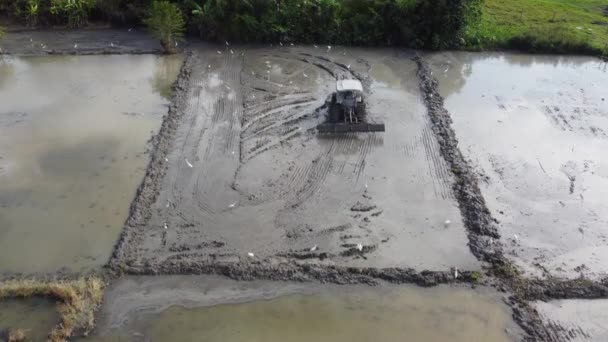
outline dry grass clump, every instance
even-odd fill
[[[26,330],[22,329],[8,329],[10,330],[6,330],[0,331],[0,341],[3,342],[22,342],[27,340],[26,334]]]
[[[50,297],[58,300],[57,308],[60,318],[60,322],[49,334],[48,340],[54,342],[65,341],[76,332],[83,335],[90,333],[94,327],[94,313],[102,302],[104,283],[101,279],[95,276],[91,276],[74,280],[49,281],[29,279],[11,280],[0,282],[0,300],[11,298],[27,298],[35,296]],[[18,330],[14,330],[15,338],[19,337]],[[18,338],[13,341],[20,341]]]

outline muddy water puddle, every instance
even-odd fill
[[[342,287],[260,282],[240,282],[192,277],[175,277],[162,280],[151,280],[152,285],[143,279],[128,279],[108,291],[97,336],[83,341],[267,341],[402,341],[406,336],[409,341],[511,341],[519,332],[510,318],[510,310],[501,303],[500,295],[484,288],[474,290],[457,287],[440,287],[428,289],[406,286],[380,286],[375,288],[351,286]]]
[[[605,157],[608,146],[608,96],[605,91],[608,80],[608,64],[597,59],[581,57],[563,57],[504,54],[441,53],[430,56],[447,108],[452,115],[461,150],[482,175],[482,190],[493,216],[499,220],[502,239],[509,256],[531,274],[542,275],[548,273],[561,276],[577,277],[582,273],[593,278],[607,273],[608,237],[605,228],[608,223],[608,164]]]
[[[0,163],[0,272],[51,272],[63,267],[75,270],[101,265],[107,261],[127,214],[127,210],[147,164],[146,143],[159,127],[166,109],[171,84],[180,70],[181,57],[131,56],[71,56],[61,57],[4,58],[0,65]]]
[[[8,330],[22,329],[26,334],[28,341],[45,341],[48,334],[51,330],[59,321],[59,317],[56,311],[56,304],[50,300],[39,298],[32,298],[25,300],[12,300],[0,301],[0,340],[2,340],[2,332]]]

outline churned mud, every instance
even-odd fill
[[[605,157],[608,145],[608,95],[605,88],[608,83],[608,64],[595,59],[575,57],[566,58],[519,55],[454,53],[432,55],[433,71],[439,80],[441,92],[446,99],[446,107],[453,116],[455,130],[461,142],[461,149],[480,175],[482,192],[499,230],[505,255],[529,275],[540,277],[563,277],[574,279],[582,276],[599,280],[608,274],[608,234],[605,229],[608,223],[608,167]]]
[[[100,313],[98,332],[95,337],[83,341],[162,340],[197,341],[201,340],[294,341],[326,340],[339,341],[400,341],[405,334],[415,340],[434,341],[507,341],[520,337],[520,331],[511,319],[508,307],[501,303],[501,295],[486,288],[471,289],[445,286],[427,289],[409,286],[384,285],[372,288],[364,286],[335,286],[329,285],[257,281],[249,282],[237,282],[209,276],[163,276],[159,277],[127,277],[115,283],[106,294],[105,303]]]
[[[452,269],[479,270],[480,264],[469,251],[464,227],[452,185],[455,180],[442,156],[419,91],[416,65],[407,52],[301,47],[276,49],[201,46],[194,48],[187,62],[174,99],[174,104],[159,136],[160,142],[111,263],[113,269],[137,274],[164,273],[220,273],[239,278],[301,279],[314,278],[335,282],[369,282],[368,276],[386,267],[388,277],[428,270],[431,277],[455,279]],[[326,118],[325,98],[334,90],[336,79],[357,78],[364,84],[370,120],[385,122],[388,132],[321,136],[314,128]]]
[[[115,29],[93,30],[63,30],[37,31],[32,30],[12,31],[7,32],[0,43],[0,54],[24,56],[69,55],[133,54],[157,54],[162,52],[159,41],[140,29],[126,28],[119,30]]]
[[[167,106],[170,87],[182,63],[181,57],[132,56],[67,56],[21,57],[5,56],[0,67],[0,272],[49,273],[64,268],[74,271],[99,267],[107,262],[128,212],[128,208],[148,162],[146,143],[160,125]]]
[[[533,304],[539,312],[544,323],[551,328],[553,338],[558,341],[595,341],[599,342],[608,340],[608,327],[606,323],[608,320],[608,300],[604,299],[600,300],[563,300],[547,302],[537,302]]]

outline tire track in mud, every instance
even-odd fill
[[[434,175],[431,175],[431,181],[433,185],[436,197],[443,199],[453,199],[453,195],[450,186],[450,177],[447,172],[447,167],[445,162],[439,151],[438,152],[436,141],[429,126],[425,125],[422,135],[421,141],[424,148],[426,158],[429,170]]]
[[[232,176],[238,165],[234,166],[235,170],[214,170],[219,160],[229,158],[233,155],[237,157],[237,151],[240,147],[240,126],[242,114],[242,94],[240,93],[242,57],[227,54],[222,57],[219,76],[221,84],[214,89],[209,89],[207,93],[219,95],[213,105],[211,120],[206,131],[208,136],[192,147],[198,150],[206,149],[201,159],[202,169],[198,175],[193,191],[193,197],[198,198],[199,208],[210,215],[214,215],[222,209],[216,199],[211,197],[222,196],[233,182]]]
[[[289,125],[290,120],[300,120],[308,114],[284,115],[292,109],[299,112],[301,108],[296,105],[306,105],[304,110],[313,113],[313,105],[321,99],[308,96],[310,92],[305,92],[297,99],[287,99],[291,94],[282,95],[278,93],[271,101],[254,105],[248,108],[250,112],[245,114],[242,137],[243,141],[267,133],[271,130],[277,130],[288,139],[292,137],[291,133],[293,128],[281,130],[280,126]],[[297,193],[308,195],[295,196],[298,198],[308,198],[321,187],[318,183],[322,183],[328,173],[332,171],[335,165],[331,153],[338,153],[354,143],[354,135],[349,135],[331,143],[324,155],[319,161],[320,165],[330,165],[329,169],[321,166],[322,172],[316,172],[317,167],[298,168],[296,173],[291,175],[290,179],[287,183],[290,187],[300,183],[301,187]],[[349,78],[365,79],[347,68],[347,66],[332,61],[325,57],[302,53],[297,55],[280,53],[272,55],[273,58],[289,61],[298,61],[322,70],[334,79]],[[354,168],[354,172],[358,177],[364,169],[366,155],[371,149],[371,144],[367,139],[362,148],[358,149],[359,157]],[[243,157],[245,161],[256,156],[281,143],[284,139],[274,139],[270,144],[265,140],[263,146],[254,146],[252,153]],[[268,91],[267,85],[254,87],[255,90],[261,89]],[[274,123],[263,124],[268,118],[273,118]],[[346,163],[335,163],[341,165],[339,169],[342,173]],[[347,142],[344,147],[336,144],[343,144]],[[304,183],[299,179],[307,179]]]
[[[265,77],[261,77],[258,72],[246,72],[246,77],[253,78],[251,92],[257,100],[246,104],[241,135],[242,153],[242,162],[245,163],[275,148],[283,146],[284,142],[300,137],[307,129],[297,124],[308,117],[324,113],[319,106],[328,94],[317,91],[315,95],[305,88],[291,91],[289,77],[297,77],[301,72],[293,72],[273,78],[278,84],[272,83]],[[312,203],[314,198],[318,198],[326,192],[326,181],[330,174],[341,175],[346,172],[344,179],[357,185],[365,169],[367,156],[377,142],[377,135],[371,134],[363,139],[359,139],[353,134],[347,134],[333,140],[319,151],[313,162],[307,165],[296,161],[279,189],[274,189],[282,198],[286,198],[286,207],[282,212],[287,213],[293,208],[306,203]],[[332,61],[327,57],[290,53],[274,53],[268,57],[291,63],[301,63],[320,71],[319,77],[332,79],[355,78],[361,80],[365,87],[369,82],[368,77],[356,73],[345,65]],[[283,86],[279,85],[281,77],[286,77]],[[363,66],[369,71],[369,64],[364,62]],[[327,90],[334,90],[326,85]],[[336,155],[343,155],[336,159]]]

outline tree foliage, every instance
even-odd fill
[[[145,24],[155,37],[159,39],[166,52],[173,53],[176,51],[177,42],[183,39],[185,27],[185,22],[183,18],[181,10],[174,4],[164,0],[162,1],[155,1],[152,3],[144,20]]]

